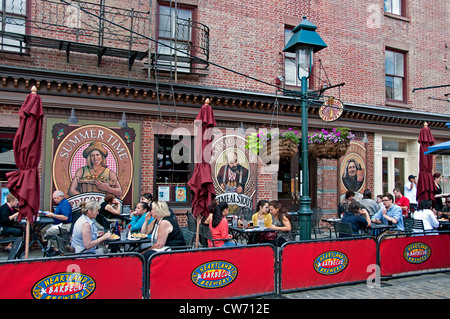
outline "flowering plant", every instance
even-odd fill
[[[247,136],[247,143],[245,147],[251,151],[255,154],[258,154],[259,150],[267,146],[267,143],[272,140],[277,139],[281,140],[286,139],[290,139],[297,145],[300,141],[299,133],[291,128],[287,128],[289,129],[285,131],[281,130],[280,131],[276,130],[272,130],[268,132],[261,131],[258,133],[253,133]]]
[[[313,134],[308,136],[308,144],[316,143],[320,144],[328,141],[336,143],[347,142],[352,141],[355,137],[355,135],[351,133],[349,128],[333,128],[331,132],[324,129],[317,131]]]

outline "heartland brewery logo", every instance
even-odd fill
[[[83,274],[70,272],[63,273],[59,273],[46,277],[35,284],[32,289],[32,294],[35,299],[86,299],[95,289],[96,285],[94,280],[89,276]]]
[[[425,262],[431,255],[431,248],[427,245],[423,243],[418,242],[408,245],[404,250],[404,254],[403,252],[404,257],[407,262],[415,264],[419,264]]]
[[[317,257],[314,261],[314,268],[317,273],[324,275],[333,275],[338,273],[342,271],[347,267],[348,263],[348,257],[344,254],[340,252],[334,251],[330,251],[322,254]]]
[[[199,266],[192,272],[191,277],[192,282],[196,285],[202,288],[221,288],[231,283],[236,279],[237,275],[237,268],[233,264],[223,261],[211,261],[203,264]]]

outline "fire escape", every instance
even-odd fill
[[[176,22],[170,23],[171,27],[169,39],[164,39],[168,46],[175,46],[177,50],[168,49],[159,38],[162,32],[152,21],[156,16],[151,12],[156,10],[151,7],[152,1],[139,11],[132,8],[119,8],[106,5],[106,0],[100,0],[96,3],[76,0],[36,0],[30,3],[28,12],[24,0],[8,0],[6,7],[0,11],[1,26],[0,31],[0,51],[13,52],[22,55],[29,55],[32,47],[53,49],[65,51],[68,64],[73,52],[97,55],[97,66],[101,65],[102,57],[112,57],[126,59],[128,63],[128,69],[131,70],[135,61],[143,61],[143,69],[147,69],[150,78],[151,71],[166,73],[174,71],[183,73],[205,75],[208,68],[209,52],[209,30],[207,26],[191,19],[183,19],[170,12],[171,18]],[[157,20],[162,20],[161,14]]]

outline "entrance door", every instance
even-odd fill
[[[383,172],[382,177],[383,193],[393,193],[393,189],[399,187],[403,194],[403,189],[405,178],[405,167],[406,155],[396,154],[385,154],[388,156],[383,156],[382,161]]]

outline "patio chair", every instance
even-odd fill
[[[413,217],[412,230],[414,232],[423,232],[425,231],[423,223],[423,220],[415,219]]]
[[[22,258],[25,251],[25,245],[22,237],[16,237],[15,241],[13,243],[7,259],[7,260],[20,259]]]
[[[186,214],[187,218],[187,221],[188,229],[193,232],[196,233],[196,224],[197,224],[196,220],[193,215],[192,212],[188,211]]]
[[[359,234],[354,234],[350,223],[340,222],[338,223],[336,223],[337,230],[336,228],[337,237],[340,238],[350,237],[359,236]]]
[[[404,225],[405,231],[406,232],[412,232],[413,226],[414,218],[403,218]]]
[[[322,209],[319,207],[317,207],[312,209],[313,213],[312,218],[312,230],[316,240],[317,238],[317,234],[323,235],[322,234],[322,230],[328,231],[329,235],[328,238],[332,238],[332,231],[330,227],[322,226],[321,228],[320,223],[323,213]]]
[[[200,234],[205,240],[206,244],[205,245],[202,241],[202,245],[206,248],[208,247],[208,240],[211,240],[213,247],[215,247],[215,242],[220,241],[232,241],[236,242],[237,241],[233,238],[229,238],[213,239],[212,236],[209,226],[204,225],[200,225]]]

